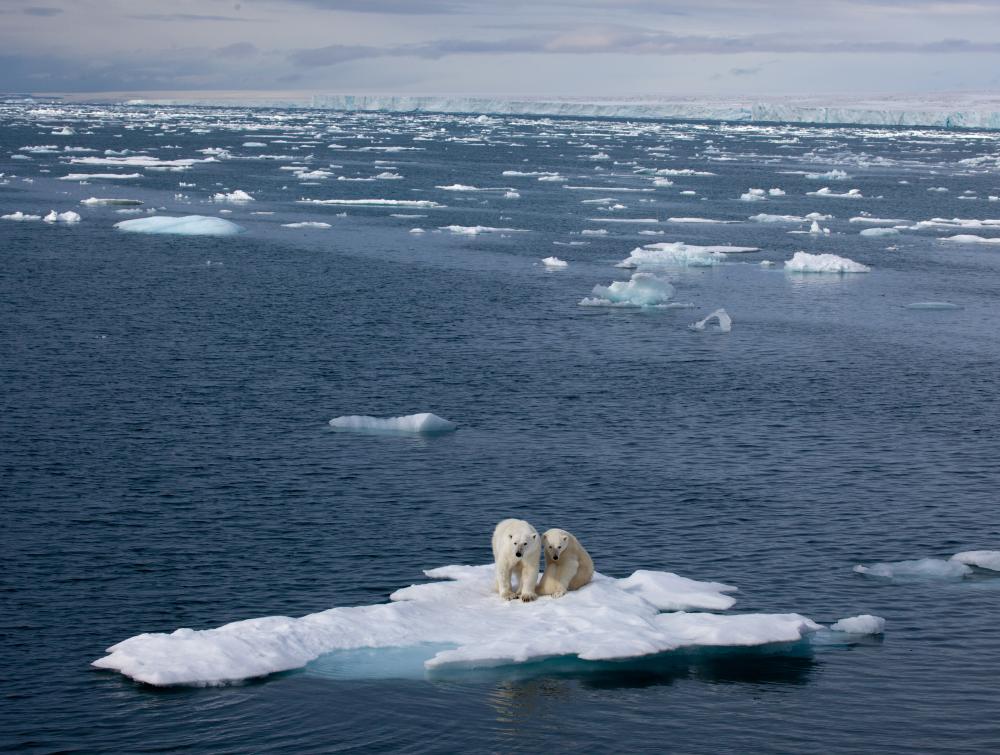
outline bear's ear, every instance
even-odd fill
[[[514,535],[510,534],[508,536],[511,540],[513,536]]]
[[[536,533],[532,535],[532,540],[537,539],[537,533]]]

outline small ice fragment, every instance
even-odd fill
[[[242,231],[242,227],[228,220],[220,218],[195,215],[179,217],[157,216],[117,222],[114,227],[122,231],[152,234],[199,235],[212,236],[226,236],[238,234]]]
[[[550,256],[543,259],[542,261],[546,268],[553,269],[562,269],[568,267],[568,262],[559,258],[554,256]]]
[[[717,327],[711,329],[712,332],[723,333],[727,333],[731,332],[732,326],[732,320],[725,309],[721,308],[716,310],[701,320],[689,326],[691,330],[700,331],[706,331],[710,323],[713,319],[717,321]]]
[[[946,579],[959,579],[970,575],[972,571],[968,566],[955,560],[946,561],[941,559],[925,558],[923,559],[884,563],[877,563],[870,566],[856,565],[852,571],[863,575],[901,581],[916,581]]]
[[[952,556],[951,560],[960,563],[994,571],[1000,571],[1000,551],[994,550],[980,550],[976,551],[967,551],[958,553]]]
[[[385,418],[355,415],[337,417],[329,421],[329,425],[335,429],[359,432],[388,433],[411,433],[430,434],[448,432],[456,430],[458,426],[432,413],[419,413],[413,415]]]
[[[960,305],[948,302],[938,301],[926,301],[924,302],[916,302],[905,305],[905,308],[913,310],[938,310],[942,311],[949,310],[959,310],[964,308]]]
[[[856,616],[844,618],[831,625],[830,629],[841,632],[858,635],[876,635],[884,633],[885,626],[886,622],[884,618],[868,614],[864,614]]]
[[[595,295],[583,299],[578,303],[582,306],[641,307],[665,306],[674,293],[674,288],[667,280],[648,273],[634,273],[628,281],[615,281],[606,286],[596,284],[591,292]]]
[[[831,254],[811,254],[801,251],[795,253],[792,259],[785,262],[785,270],[790,272],[807,273],[866,273],[870,271],[869,267],[846,258]]]

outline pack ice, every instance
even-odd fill
[[[798,641],[822,626],[798,613],[768,614],[718,614],[734,604],[732,585],[692,580],[669,572],[641,570],[622,580],[596,574],[592,583],[559,599],[544,597],[533,603],[501,601],[493,590],[494,565],[450,566],[424,571],[434,581],[398,590],[390,595],[390,602],[369,606],[339,607],[298,618],[275,616],[239,621],[208,630],[179,629],[171,633],[143,633],[109,647],[107,655],[92,662],[95,667],[117,671],[140,682],[156,685],[209,685],[241,680],[299,668],[329,652],[365,648],[399,648],[431,643],[448,646],[424,662],[425,668],[498,666],[560,656],[575,656],[583,660],[623,659],[695,647],[743,647]]]
[[[242,231],[242,227],[232,222],[221,218],[195,215],[172,217],[156,216],[123,221],[116,223],[115,227],[122,231],[151,234],[168,234],[198,236],[226,236],[238,234]]]
[[[925,558],[892,562],[876,563],[868,566],[859,564],[854,567],[854,572],[871,577],[876,577],[901,582],[959,579],[971,576],[975,567],[992,571],[1000,571],[1000,551],[992,550],[979,550],[956,553],[949,559]]]

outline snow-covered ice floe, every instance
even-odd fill
[[[237,189],[232,192],[226,193],[222,192],[216,193],[212,196],[213,201],[218,202],[226,202],[239,204],[253,202],[254,198],[248,193],[239,189]]]
[[[448,432],[456,430],[457,425],[434,414],[425,412],[411,415],[387,418],[354,415],[337,417],[329,421],[329,425],[335,429],[359,432],[382,433],[407,433],[428,434]]]
[[[665,242],[646,245],[632,249],[629,257],[620,262],[615,266],[626,268],[685,267],[708,267],[716,265],[725,260],[727,254],[758,252],[757,247],[718,246],[703,246],[687,244],[683,242]]]
[[[198,236],[228,236],[240,233],[244,229],[235,223],[221,218],[196,215],[178,217],[156,216],[123,221],[116,223],[114,227],[122,231],[151,234],[168,234]]]
[[[382,199],[329,199],[325,200],[311,199],[301,199],[297,201],[303,204],[357,206],[367,206],[380,207],[385,206],[400,207],[423,208],[432,209],[446,207],[434,201],[426,200],[404,200]]]
[[[608,285],[595,285],[592,290],[593,296],[582,299],[579,303],[582,306],[641,307],[663,307],[670,306],[669,300],[673,297],[674,288],[667,280],[648,273],[639,272],[633,274],[629,281],[615,281]]]
[[[792,259],[785,262],[785,270],[790,272],[809,273],[866,273],[870,271],[870,267],[846,258],[831,254],[812,254],[802,251],[794,253]]]
[[[867,228],[860,231],[859,235],[866,237],[881,237],[894,236],[899,234],[898,230],[894,228],[880,227],[874,227],[872,228]]]
[[[298,222],[282,224],[282,227],[297,229],[328,229],[332,227],[329,223],[314,221],[304,221],[302,222]]]
[[[834,192],[828,187],[824,187],[816,191],[807,192],[809,196],[836,198],[851,199],[860,199],[864,198],[860,190],[861,189],[853,188],[844,193],[838,193]]]
[[[108,180],[123,180],[140,179],[144,176],[139,173],[97,173],[93,174],[77,173],[71,173],[59,178],[58,180],[73,181]]]
[[[144,204],[141,200],[118,198],[105,198],[91,197],[86,199],[81,200],[80,203],[87,206],[140,206]]]
[[[440,227],[440,230],[446,230],[453,234],[458,235],[476,236],[476,235],[492,233],[519,233],[528,232],[524,229],[509,228],[503,227],[473,226],[448,225]]]
[[[42,219],[42,216],[38,215],[27,214],[21,211],[17,211],[13,213],[0,216],[0,219],[21,222],[38,221]]]
[[[863,635],[875,635],[884,633],[885,626],[886,622],[884,618],[868,614],[864,614],[853,617],[843,618],[830,626],[831,630],[850,634]]]
[[[939,240],[947,242],[956,243],[981,244],[1000,244],[1000,237],[986,237],[970,234],[961,234],[948,237],[943,237]]]
[[[50,224],[55,223],[75,224],[81,222],[81,217],[77,212],[69,211],[58,213],[54,210],[53,210],[43,217],[43,221]]]
[[[431,645],[440,646],[424,663],[425,669],[493,667],[564,656],[590,661],[618,660],[700,647],[748,647],[801,641],[823,627],[801,614],[718,614],[732,606],[735,587],[715,582],[695,581],[669,572],[640,570],[621,580],[595,573],[592,583],[559,599],[544,597],[532,603],[502,601],[494,591],[494,566],[446,566],[424,572],[433,582],[406,587],[391,594],[389,603],[352,607],[339,607],[298,618],[275,616],[239,621],[210,630],[179,629],[171,633],[142,633],[108,648],[107,655],[92,662],[96,668],[115,670],[138,681],[154,685],[208,685],[237,681],[300,668],[328,653],[365,648],[397,649]]]
[[[563,269],[568,267],[568,262],[552,255],[543,259],[542,262],[545,267],[551,269]]]
[[[704,318],[689,327],[693,330],[701,332],[706,331],[720,333],[727,333],[731,332],[732,326],[732,319],[723,307],[714,311]],[[710,324],[712,320],[716,320],[716,326],[712,327]]]
[[[992,550],[979,550],[956,553],[950,559],[926,558],[873,564],[868,566],[859,564],[854,567],[855,573],[902,582],[915,581],[961,579],[973,575],[973,566],[991,571],[1000,571],[1000,551]]]

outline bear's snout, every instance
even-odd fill
[[[560,555],[557,554],[553,555],[553,560],[557,561],[558,559],[559,561],[559,556]]]
[[[517,558],[521,558],[522,556],[522,552],[520,551],[516,551],[515,554]]]

